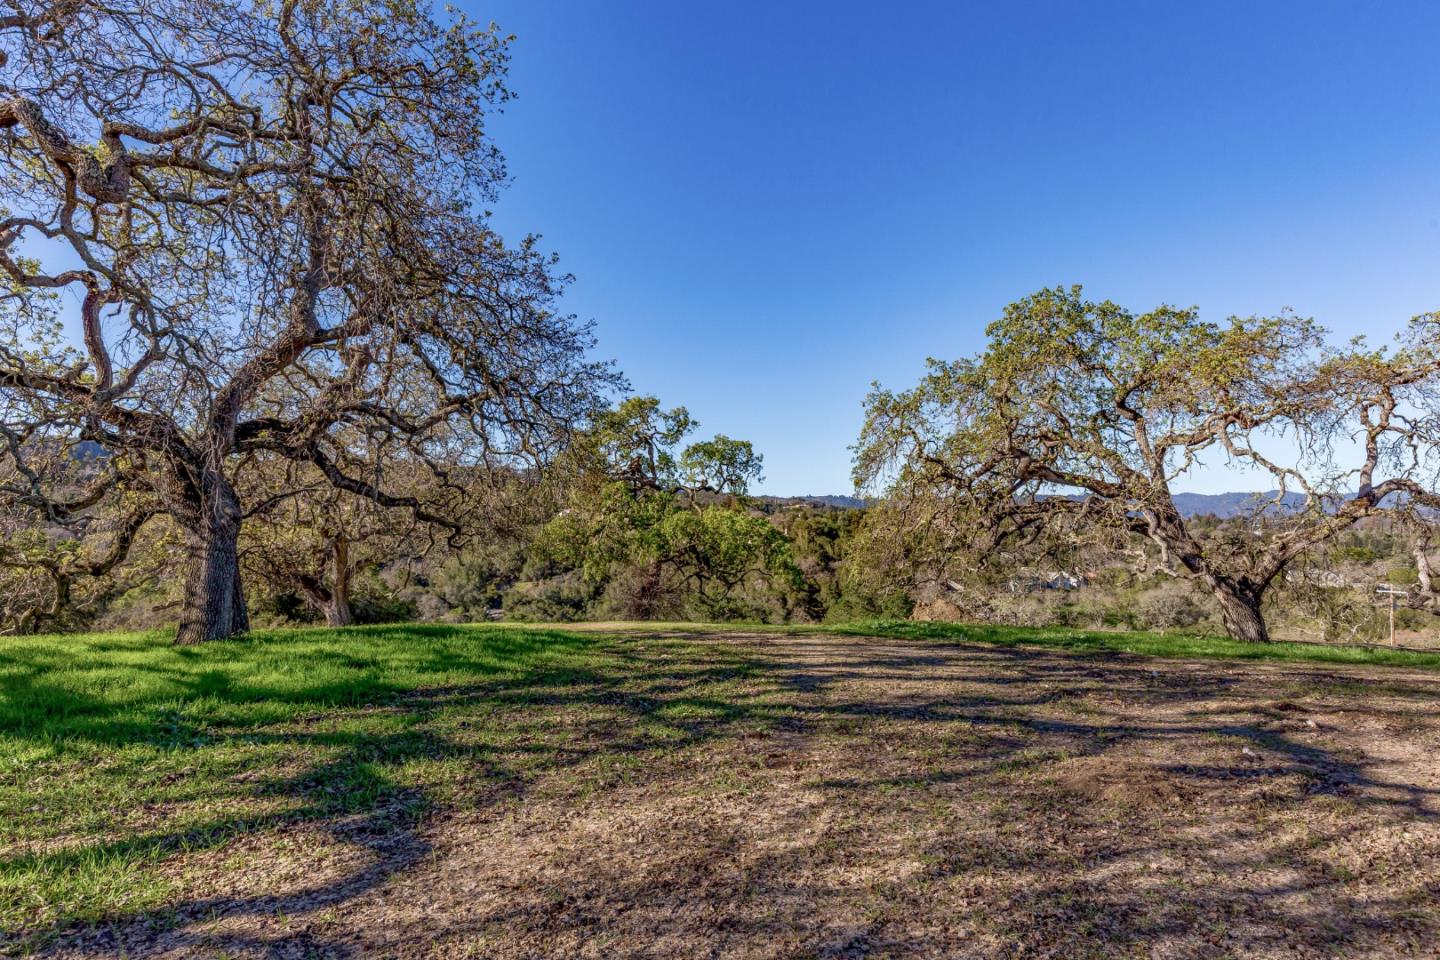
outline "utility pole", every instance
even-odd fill
[[[1376,587],[1376,593],[1389,598],[1389,640],[1392,647],[1396,646],[1396,633],[1395,624],[1397,601],[1397,597],[1406,595],[1406,591],[1398,590],[1391,586]]]

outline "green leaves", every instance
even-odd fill
[[[572,475],[563,512],[544,527],[529,565],[532,576],[556,578],[577,570],[591,589],[597,605],[603,592],[628,594],[626,599],[610,598],[628,615],[651,615],[661,608],[678,615],[684,605],[695,604],[703,616],[727,618],[746,608],[732,597],[753,580],[777,577],[787,585],[799,579],[785,536],[762,516],[751,516],[744,498],[751,484],[761,477],[762,458],[750,442],[719,435],[679,447],[697,425],[683,406],[665,410],[655,397],[632,397],[600,415],[571,452]]]
[[[722,434],[711,439],[692,444],[685,449],[679,460],[685,487],[739,495],[747,494],[750,483],[763,479],[762,472],[763,457],[755,452],[750,441],[734,440]]]
[[[654,396],[629,397],[614,409],[599,414],[587,438],[581,441],[582,454],[588,454],[590,459],[584,468],[616,478],[622,478],[637,487],[672,488],[679,482],[679,469],[674,448],[696,425],[683,406],[664,411]]]

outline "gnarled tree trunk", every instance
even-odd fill
[[[348,601],[348,597],[342,594],[333,595],[331,600],[324,604],[322,608],[325,616],[327,626],[336,627],[348,626],[354,623],[353,613]]]
[[[348,556],[348,540],[342,532],[329,538],[329,557],[327,563],[329,583],[323,575],[303,574],[297,578],[298,587],[311,604],[324,615],[327,626],[336,627],[347,626],[355,623],[350,601],[350,566]]]
[[[203,506],[199,513],[200,522],[186,531],[187,560],[180,622],[175,643],[183,645],[230,637],[249,630],[249,621],[241,580],[238,545],[241,511],[234,490],[223,477],[213,475],[206,478]]]
[[[343,533],[339,533],[333,538],[331,546],[331,582],[328,598],[321,604],[328,626],[336,627],[352,625],[354,619],[350,603],[350,568],[348,556],[348,541]]]
[[[1243,642],[1268,643],[1270,639],[1267,627],[1261,612],[1261,591],[1227,579],[1220,579],[1211,583],[1211,590],[1220,605],[1225,626],[1232,638]]]
[[[1200,546],[1190,533],[1183,518],[1171,501],[1162,508],[1149,513],[1135,531],[1146,535],[1159,544],[1169,557],[1208,587],[1220,606],[1225,627],[1231,638],[1244,642],[1268,643],[1270,639],[1261,611],[1261,601],[1264,591],[1284,564],[1275,564],[1270,570],[1236,576],[1222,574],[1207,561]]]

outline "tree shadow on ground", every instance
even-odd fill
[[[1302,720],[1352,708],[1417,724],[1440,697],[1440,684],[1271,666],[1265,675],[1112,655],[1092,657],[1033,650],[789,637],[742,648],[699,640],[700,644],[607,642],[603,663],[551,665],[494,680],[486,656],[461,665],[477,678],[398,692],[371,708],[421,717],[415,729],[383,735],[309,728],[233,732],[299,748],[321,744],[333,753],[326,764],[249,784],[253,796],[301,799],[302,806],[271,817],[206,825],[201,846],[307,826],[360,854],[340,875],[275,891],[189,898],[159,909],[109,915],[83,929],[64,923],[26,933],[41,956],[95,956],[221,949],[242,956],[359,957],[404,947],[418,956],[453,956],[466,943],[513,940],[511,954],[636,955],[682,955],[703,942],[711,956],[1149,955],[1164,944],[1174,956],[1262,955],[1279,947],[1337,953],[1411,941],[1433,933],[1422,888],[1358,886],[1333,860],[1376,828],[1418,828],[1435,841],[1436,787],[1385,776],[1342,736],[1319,737]],[[561,880],[516,887],[503,903],[478,903],[446,894],[466,865],[446,834],[447,817],[462,807],[470,825],[529,803],[588,809],[631,803],[654,814],[662,861],[639,860],[633,844],[608,838],[567,865]],[[695,813],[674,803],[702,778],[730,768],[754,785],[728,801],[732,814],[704,828],[732,838],[726,844],[698,843],[682,828]],[[318,921],[326,912],[369,911],[387,885],[428,902],[422,910],[394,909],[378,930]],[[422,759],[459,765],[474,781],[459,795],[383,773]],[[1300,709],[1277,708],[1276,685],[1324,683],[1328,677],[1361,690],[1329,693]],[[158,832],[99,851],[117,855],[196,849],[196,836]],[[100,739],[140,732],[89,704],[83,733]],[[194,683],[197,697],[256,696],[202,672]],[[780,789],[821,800],[793,808],[777,802]],[[626,777],[606,780],[598,766],[629,759]],[[35,854],[53,869],[80,851]],[[600,954],[584,945],[602,934],[619,946]],[[337,694],[323,685],[307,705],[324,706]],[[1386,703],[1362,704],[1370,686],[1385,689]],[[244,919],[295,918],[294,930]],[[905,879],[858,882],[854,878],[899,871]],[[532,869],[518,859],[502,868],[522,876]]]

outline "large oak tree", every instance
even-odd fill
[[[506,38],[461,20],[437,25],[421,3],[228,0],[17,0],[0,19],[0,312],[0,412],[16,458],[82,437],[123,462],[127,483],[150,493],[184,533],[188,560],[178,642],[225,637],[248,627],[236,547],[244,514],[233,471],[248,454],[306,463],[303,476],[461,534],[444,507],[393,487],[379,464],[398,460],[431,472],[440,491],[452,466],[543,458],[613,379],[609,367],[588,361],[589,329],[554,309],[563,280],[530,240],[508,246],[488,225],[485,209],[506,176],[486,119],[505,99]],[[51,343],[43,334],[66,299],[75,305],[76,349]]]
[[[1293,560],[1366,517],[1400,511],[1428,523],[1435,499],[1437,354],[1434,317],[1418,317],[1394,351],[1327,347],[1319,327],[1291,314],[1207,323],[1194,310],[1164,307],[1139,315],[1110,302],[1087,301],[1079,288],[1044,290],[1011,305],[987,330],[989,345],[980,356],[952,362],[931,361],[929,373],[910,391],[873,390],[856,456],[856,482],[888,496],[889,511],[931,563],[1004,549],[1026,541],[1106,534],[1142,538],[1172,572],[1197,580],[1216,598],[1230,634],[1247,642],[1269,639],[1260,607],[1266,590]],[[1246,542],[1208,541],[1195,534],[1173,495],[1202,461],[1238,468],[1273,491],[1256,501]]]

